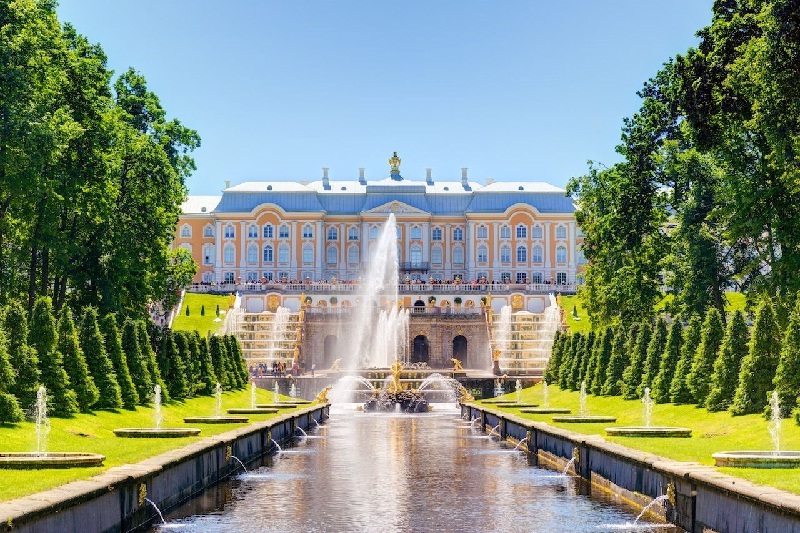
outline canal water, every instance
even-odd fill
[[[277,455],[265,458],[263,465],[248,465],[249,471],[215,487],[164,517],[167,523],[153,529],[207,532],[243,532],[270,531],[293,532],[425,532],[434,531],[527,532],[680,531],[662,524],[635,523],[638,511],[621,505],[609,494],[589,496],[589,489],[579,479],[536,467],[523,452],[515,450],[460,418],[458,408],[437,406],[432,413],[411,415],[356,412],[352,406],[332,406],[330,419],[304,436],[298,430],[298,438]]]

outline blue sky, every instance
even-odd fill
[[[218,194],[225,182],[319,180],[322,167],[329,167],[331,179],[356,179],[359,167],[365,167],[367,180],[381,179],[389,175],[387,160],[395,150],[403,160],[401,172],[406,179],[423,179],[429,166],[436,180],[459,180],[461,167],[468,167],[470,180],[544,181],[563,187],[569,178],[587,172],[587,159],[609,164],[618,160],[613,147],[619,142],[622,119],[638,110],[637,90],[670,58],[697,44],[696,31],[710,23],[712,0],[532,0],[495,2],[471,0],[408,0],[401,2],[366,0],[242,0],[225,2],[205,0],[60,0],[58,16],[106,50],[110,68],[119,73],[131,65],[144,75],[169,114],[200,133],[203,146],[194,153],[198,169],[187,182],[190,194]]]

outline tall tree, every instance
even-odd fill
[[[209,340],[209,349],[215,375],[216,375],[221,386],[225,389],[231,388],[226,362],[227,358],[227,349],[225,344],[222,340],[220,336],[212,336]]]
[[[637,389],[638,396],[642,396],[645,388],[650,387],[658,373],[660,362],[666,346],[667,336],[667,330],[666,323],[663,317],[659,317],[656,323],[650,342],[647,347],[646,357],[641,382]]]
[[[624,370],[630,363],[630,355],[627,348],[629,344],[628,339],[628,335],[636,335],[638,332],[638,326],[629,328],[627,336],[621,324],[614,338],[611,355],[605,374],[605,380],[601,390],[601,394],[607,396],[617,396],[622,394],[622,378]]]
[[[57,332],[55,319],[49,297],[41,297],[37,299],[32,312],[28,339],[30,346],[36,350],[38,356],[41,381],[47,392],[48,411],[55,416],[68,417],[78,411],[78,406],[76,393],[71,387],[69,377],[64,367],[63,357],[57,346]]]
[[[690,319],[686,334],[680,349],[680,358],[675,368],[675,372],[669,390],[669,399],[672,403],[679,404],[688,404],[693,403],[694,397],[687,383],[687,377],[692,365],[693,360],[701,339],[702,324],[699,315],[693,315]]]
[[[652,336],[653,328],[650,323],[644,322],[640,326],[630,363],[623,372],[622,381],[622,394],[624,399],[635,399],[639,398],[638,390],[645,372],[645,365],[647,358],[647,350]]]
[[[99,392],[99,398],[94,407],[115,409],[124,406],[120,388],[112,361],[108,357],[103,336],[100,331],[98,323],[97,310],[91,306],[86,306],[81,327],[81,348],[86,357],[88,366]]]
[[[162,340],[162,344],[157,356],[160,369],[168,388],[170,397],[174,400],[182,400],[186,398],[187,394],[187,387],[184,362],[177,348],[174,337],[171,330],[167,330]]]
[[[781,346],[780,331],[776,322],[772,305],[769,300],[764,300],[757,309],[747,356],[742,360],[741,365],[738,384],[731,407],[732,414],[737,415],[756,413],[763,411],[768,402],[768,394],[773,388],[773,379],[776,374],[780,353]]]
[[[605,331],[602,338],[602,344],[600,348],[597,352],[595,371],[591,381],[591,393],[595,395],[600,395],[607,376],[607,371],[612,354],[613,346],[615,342],[615,329],[610,325]],[[624,337],[620,333],[619,337]]]
[[[713,369],[713,364],[717,357],[718,350],[724,335],[722,319],[718,310],[712,307],[706,312],[701,333],[701,340],[693,359],[691,369],[686,379],[687,384],[693,395],[695,404],[703,405],[710,390],[709,377]]]
[[[76,398],[79,410],[87,413],[99,398],[99,392],[91,375],[83,353],[75,326],[71,309],[67,307],[62,310],[58,325],[58,350],[62,353],[65,369],[69,377],[70,382],[76,394]]]
[[[670,400],[669,391],[675,372],[676,367],[681,356],[681,350],[683,342],[683,328],[680,320],[676,319],[671,325],[664,350],[660,360],[658,372],[652,382],[652,388],[651,395],[653,400],[657,403],[665,403]]]
[[[130,319],[124,321],[121,341],[123,353],[125,354],[127,365],[138,396],[138,404],[145,405],[149,404],[153,391],[154,386],[148,366],[139,344],[137,328],[137,323]]]
[[[198,349],[198,375],[197,380],[199,388],[202,394],[209,395],[213,393],[217,382],[217,378],[214,372],[214,368],[209,351],[208,341],[205,337],[201,337],[197,331],[193,331],[193,335],[195,344]]]
[[[543,377],[543,380],[550,384],[554,384],[557,380],[558,370],[562,361],[562,350],[565,337],[560,330],[557,330],[554,335],[551,352]]]
[[[711,377],[710,390],[705,403],[706,408],[711,412],[727,410],[731,406],[738,383],[740,364],[748,352],[749,331],[743,313],[738,309],[728,324],[717,358],[714,363]]]
[[[15,380],[13,368],[11,366],[8,356],[6,336],[4,330],[0,327],[0,424],[5,423],[14,423],[24,420],[24,415],[15,396],[9,392],[13,385]]]
[[[778,394],[780,408],[782,417],[788,418],[791,412],[797,405],[797,395],[800,390],[800,307],[796,306],[791,315],[788,326],[784,332],[778,367],[773,381],[774,389]]]
[[[139,397],[130,373],[126,355],[123,351],[122,341],[120,335],[115,315],[110,313],[103,318],[101,322],[101,330],[104,338],[106,351],[113,365],[122,396],[123,407],[130,410],[134,410],[139,401]]]
[[[31,408],[36,402],[37,391],[40,383],[40,373],[38,365],[38,357],[35,350],[27,343],[28,333],[27,313],[19,302],[15,301],[8,305],[4,315],[4,325],[8,340],[8,352],[10,361],[15,373],[13,387],[8,390],[16,396],[23,411]]]
[[[147,366],[153,386],[159,385],[162,392],[162,401],[169,402],[170,398],[167,386],[162,376],[146,325],[143,321],[137,321],[136,327],[138,342]],[[152,390],[148,398],[148,403],[153,395]]]

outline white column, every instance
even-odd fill
[[[302,281],[298,272],[297,251],[297,243],[298,239],[297,230],[297,221],[290,221],[290,254],[291,252],[290,261],[290,279],[296,279]]]
[[[474,278],[472,272],[474,270],[475,236],[475,225],[474,221],[468,221],[466,225],[466,265],[465,263],[466,272],[464,281],[468,281]]]
[[[430,262],[430,223],[425,221],[422,225],[422,262]]]
[[[223,243],[222,224],[220,220],[216,220],[215,225],[215,253],[214,276],[215,279],[218,283],[222,281],[222,255]]]
[[[322,266],[324,243],[324,226],[323,221],[319,220],[314,224],[316,228],[314,237],[316,244],[315,264],[316,276],[321,279],[323,273]]]
[[[241,237],[240,238],[240,259],[239,263],[240,267],[240,271],[239,275],[245,280],[246,256],[246,236],[246,221],[241,221],[240,224]]]

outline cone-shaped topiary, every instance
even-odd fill
[[[182,331],[174,331],[172,336],[178,355],[183,363],[184,381],[186,384],[186,388],[185,399],[193,396],[194,389],[192,377],[192,371],[191,354],[189,345],[188,332]]]
[[[225,389],[230,388],[229,379],[226,362],[227,356],[227,352],[225,344],[219,336],[212,336],[209,340],[209,347],[211,359],[215,375],[216,375],[221,386]]]
[[[13,386],[7,391],[16,396],[22,409],[26,410],[32,407],[35,403],[40,380],[40,375],[37,352],[27,343],[28,335],[27,314],[20,302],[13,302],[6,307],[4,325],[8,341],[8,352],[9,360],[15,373]]]
[[[595,368],[594,372],[591,378],[590,390],[593,395],[600,395],[604,384],[606,380],[606,373],[612,353],[612,349],[615,337],[615,330],[611,327],[609,327],[603,332],[602,343],[598,339],[596,343],[600,344],[599,350],[595,350],[596,355]]]
[[[593,331],[591,331],[583,337],[583,352],[581,360],[581,367],[578,375],[574,376],[575,382],[575,390],[579,390],[583,381],[587,381],[588,384],[587,378],[588,370],[592,357],[594,354],[595,345],[597,342],[597,334]]]
[[[80,341],[76,330],[72,312],[68,307],[63,307],[58,324],[58,348],[62,355],[65,370],[69,377],[71,385],[76,394],[78,409],[83,412],[89,412],[99,399],[99,392],[92,376],[80,345]]]
[[[768,403],[768,394],[773,388],[773,380],[776,374],[781,348],[780,333],[771,303],[766,300],[757,309],[749,346],[748,355],[742,360],[737,387],[730,410],[733,415],[741,415],[762,412]]]
[[[690,369],[701,338],[702,323],[699,316],[693,315],[691,319],[682,343],[680,358],[675,368],[675,372],[669,390],[669,400],[676,404],[690,404],[694,402],[694,397],[687,383],[687,377]]]
[[[626,347],[628,343],[624,329],[620,326],[615,334],[610,357],[605,373],[605,378],[600,393],[606,396],[616,396],[621,394],[622,382],[622,375],[625,369],[629,364],[629,356]],[[630,328],[629,333],[635,335],[637,330]]]
[[[24,414],[19,405],[17,398],[8,392],[8,388],[12,387],[15,379],[13,369],[11,366],[8,356],[6,335],[2,328],[0,328],[0,423],[15,423],[24,420]]]
[[[123,406],[121,391],[112,362],[107,354],[104,339],[99,329],[96,308],[87,305],[84,312],[80,336],[81,348],[86,358],[88,366],[99,392],[99,398],[94,407],[99,408],[118,408]]]
[[[161,390],[162,401],[166,403],[170,401],[168,388],[161,374],[153,347],[148,333],[146,324],[142,321],[136,321],[137,340],[149,373],[153,386],[159,385]],[[152,389],[148,395],[147,402],[152,401]]]
[[[681,322],[676,319],[672,324],[669,331],[665,348],[659,365],[659,369],[658,373],[653,380],[651,388],[651,396],[654,402],[659,403],[665,403],[669,401],[669,390],[681,353],[683,330]]]
[[[227,335],[226,337],[227,347],[234,373],[236,374],[237,388],[243,388],[248,384],[249,378],[249,373],[247,369],[246,362],[243,357],[239,343],[235,335]]]
[[[705,403],[706,408],[712,412],[728,410],[731,406],[738,382],[739,373],[741,362],[747,355],[749,348],[749,331],[742,312],[737,310],[728,324],[717,358],[714,363],[711,377],[710,390]]]
[[[800,308],[796,307],[790,315],[789,322],[783,336],[783,341],[777,371],[773,381],[774,388],[777,392],[781,409],[781,416],[785,418],[789,417],[791,412],[797,405],[797,395],[800,390]]]
[[[126,355],[123,351],[121,338],[116,319],[114,314],[108,314],[101,320],[101,329],[104,339],[106,350],[113,365],[117,378],[118,383],[120,387],[123,404],[124,409],[134,410],[139,401],[139,396],[133,381],[131,377]]]
[[[719,348],[724,335],[721,316],[717,308],[711,307],[706,313],[701,333],[701,340],[693,358],[692,367],[687,377],[687,384],[693,395],[695,403],[703,406],[710,389],[710,382],[709,377],[713,370],[713,364],[717,357]]]
[[[186,369],[187,382],[190,396],[195,396],[198,392],[202,385],[199,378],[199,357],[200,359],[199,349],[194,332],[187,332],[183,332],[187,343],[187,356],[184,361]]]
[[[627,368],[624,370],[622,380],[622,396],[626,399],[639,399],[637,391],[644,373],[646,359],[647,357],[647,348],[651,339],[653,329],[651,324],[645,322],[640,325],[634,349],[631,356],[631,361]]]
[[[224,335],[222,338],[222,342],[224,342],[226,347],[227,359],[226,363],[228,368],[229,376],[229,385],[231,389],[241,389],[246,381],[243,384],[239,370],[240,365],[237,359],[237,354],[233,346],[230,341],[230,335]]]
[[[204,305],[201,305],[201,309],[200,314],[201,316],[205,316],[205,310]]]
[[[667,337],[667,327],[664,318],[660,317],[657,321],[648,345],[644,367],[644,371],[641,382],[637,388],[637,394],[639,397],[643,396],[645,387],[650,387],[658,372],[661,358],[665,350]]]
[[[193,335],[195,343],[198,348],[198,383],[200,387],[201,394],[208,395],[213,394],[217,378],[215,374],[213,365],[209,351],[208,341],[205,337],[201,337],[197,331],[193,331]]]
[[[154,385],[152,381],[148,366],[139,344],[137,328],[137,323],[132,320],[128,319],[124,322],[122,334],[122,348],[125,355],[131,379],[136,389],[139,405],[147,405],[151,402],[151,397]]]
[[[576,334],[573,339],[573,356],[571,362],[571,371],[568,379],[567,386],[570,390],[578,390],[580,387],[581,377],[585,371],[585,359],[588,355],[586,351],[586,346],[588,335]]]
[[[161,346],[157,355],[157,360],[163,377],[169,391],[170,397],[174,400],[181,400],[185,398],[187,394],[187,386],[185,376],[185,369],[183,361],[179,353],[171,330],[166,330],[164,333]]]
[[[568,381],[571,374],[571,368],[574,355],[573,346],[575,336],[581,334],[577,333],[570,335],[565,335],[564,337],[562,349],[562,358],[561,363],[558,369],[558,385],[562,390],[566,390]]]
[[[548,383],[555,383],[557,374],[562,358],[562,351],[563,339],[565,338],[559,330],[557,330],[554,335],[551,352],[549,359],[543,375],[543,380]]]
[[[190,309],[188,305],[186,307],[185,314],[186,316],[190,316]]]
[[[47,402],[49,413],[57,417],[68,417],[78,411],[77,394],[72,390],[68,375],[64,367],[63,357],[57,346],[57,331],[50,298],[46,297],[41,297],[36,300],[33,308],[28,336],[29,345],[36,350],[39,362],[40,381],[47,391]]]
[[[603,339],[605,335],[606,331],[600,331],[595,334],[591,352],[587,352],[588,362],[581,376],[581,381],[586,382],[586,392],[591,394],[591,387],[598,363],[599,353],[602,349],[603,343]]]

